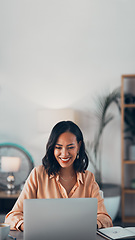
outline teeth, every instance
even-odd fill
[[[66,162],[67,161],[71,158],[63,159],[62,157],[61,160]]]

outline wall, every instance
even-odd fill
[[[38,110],[46,108],[74,108],[84,112],[89,117],[88,130],[83,123],[82,127],[86,140],[90,140],[94,122],[91,117],[95,106],[94,97],[103,93],[106,89],[110,91],[121,85],[121,75],[134,73],[135,59],[135,50],[134,46],[135,38],[134,24],[135,20],[134,10],[135,4],[134,0],[67,0],[42,0],[38,1],[34,0],[6,0],[8,1],[0,0],[0,97],[0,142],[8,141],[17,143],[22,145],[30,152],[34,159],[35,165],[40,164],[45,151],[45,145],[49,135],[50,129],[45,133],[39,132],[37,121]],[[120,183],[121,166],[120,161],[120,117],[116,110],[116,118],[106,130],[104,134],[102,157],[103,181],[108,182]]]

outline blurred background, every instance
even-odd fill
[[[52,127],[55,121],[53,115],[49,115],[48,111],[64,109],[71,109],[77,112],[77,122],[84,134],[86,145],[88,146],[94,134],[94,130],[96,127],[93,113],[96,108],[95,100],[98,96],[112,91],[116,88],[121,86],[121,74],[131,74],[135,72],[135,49],[134,45],[135,41],[135,13],[134,15],[135,4],[135,0],[67,0],[42,0],[38,1],[34,0],[25,0],[21,1],[15,0],[0,0],[0,142],[12,142],[21,145],[30,153],[33,158],[35,166],[41,164],[41,160],[45,153],[45,146]],[[110,182],[116,184],[121,184],[121,124],[120,115],[117,109],[114,109],[115,118],[111,122],[106,128],[103,135],[102,154],[102,168],[103,182],[106,183]],[[93,171],[91,163],[88,169]]]

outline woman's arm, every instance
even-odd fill
[[[107,211],[104,204],[104,200],[101,196],[99,192],[100,189],[99,188],[98,184],[96,182],[94,177],[93,176],[92,191],[92,196],[93,198],[97,198],[98,200],[97,215],[97,222],[98,228],[102,228],[111,227],[113,226],[111,217],[109,215],[107,212]]]
[[[5,223],[6,223],[10,225],[10,229],[19,230],[23,230],[23,203],[24,199],[29,199],[38,197],[37,196],[37,177],[36,168],[34,168],[31,172],[28,178],[20,195],[12,209],[6,216],[5,219]]]

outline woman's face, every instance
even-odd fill
[[[54,148],[54,155],[56,159],[62,168],[66,168],[71,166],[75,160],[80,148],[81,142],[78,144],[77,140],[75,135],[70,132],[65,132],[61,134],[57,140],[57,141]]]

